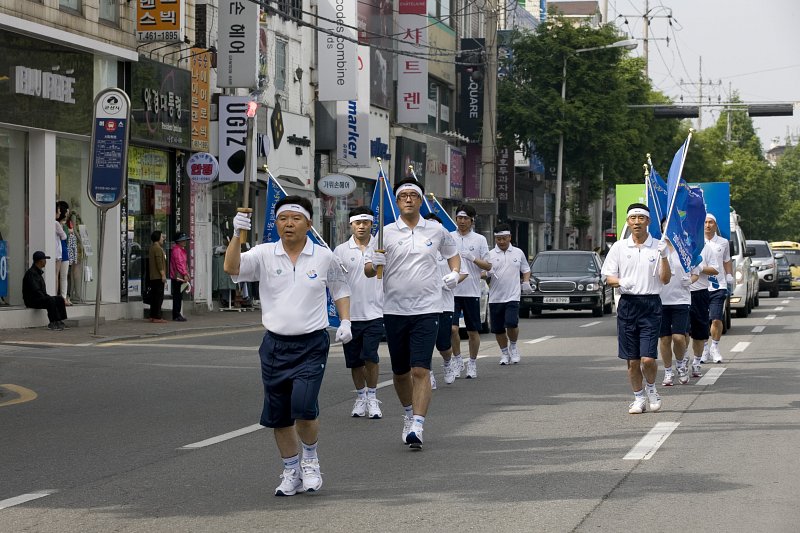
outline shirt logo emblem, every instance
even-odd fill
[[[428,247],[431,247],[433,243],[430,239],[429,239],[425,241],[425,245]]]
[[[318,275],[315,270],[312,269],[306,273],[309,279],[315,279],[319,276]]]
[[[277,275],[280,275],[282,273],[282,269],[277,269],[276,272]]]

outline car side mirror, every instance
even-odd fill
[[[744,256],[746,257],[750,257],[755,256],[756,252],[754,247],[750,246],[746,246],[745,249]]]

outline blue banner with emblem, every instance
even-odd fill
[[[0,297],[4,298],[8,297],[8,250],[7,241],[0,240]]]
[[[666,234],[679,256],[682,267],[685,272],[689,272],[692,266],[700,263],[700,254],[704,241],[702,234],[698,236],[698,227],[705,218],[705,208],[702,193],[699,189],[690,187],[681,176],[682,171],[691,138],[691,133],[674,156],[669,172],[667,182],[667,197],[669,205],[666,217],[667,221]]]
[[[455,223],[436,197],[431,192],[429,195],[430,198],[423,203],[423,208],[427,207],[430,213],[434,214],[442,221],[442,225],[450,232],[456,231],[457,227]]]
[[[377,235],[379,228],[379,222],[381,215],[383,216],[383,222],[384,226],[392,223],[396,221],[399,215],[399,207],[389,187],[388,181],[382,170],[379,170],[378,179],[376,182],[370,206],[374,214],[374,221],[372,231],[372,236]],[[382,213],[380,208],[381,188],[383,191],[383,205],[384,209]]]

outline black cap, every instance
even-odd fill
[[[190,237],[185,233],[181,232],[180,233],[179,232],[174,240],[174,242],[178,242],[189,241]]]
[[[40,251],[36,251],[33,255],[33,261],[35,262],[44,259],[50,259],[50,256],[47,256],[44,252]]]

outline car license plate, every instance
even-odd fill
[[[543,299],[543,303],[548,304],[568,304],[570,301],[569,297],[544,297]]]

